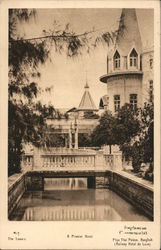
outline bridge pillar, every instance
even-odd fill
[[[44,189],[44,178],[42,176],[38,176],[34,175],[32,176],[26,176],[25,179],[26,186],[27,190],[34,191],[43,191]]]
[[[92,177],[88,177],[87,180],[87,186],[90,190],[90,188],[95,188],[96,186],[96,177],[94,176],[90,176]]]

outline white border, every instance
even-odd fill
[[[0,189],[1,195],[0,204],[0,248],[5,249],[90,249],[124,249],[119,247],[114,246],[111,239],[118,236],[118,232],[125,226],[146,226],[148,229],[148,237],[152,237],[153,241],[152,245],[149,249],[160,249],[160,164],[160,81],[160,26],[160,6],[159,1],[76,1],[16,1],[2,1],[0,4],[0,33],[1,37],[0,48],[1,55],[0,60],[0,113],[1,117],[0,132],[0,155],[1,159],[0,174]],[[8,96],[7,92],[8,86],[8,16],[8,8],[30,8],[35,8],[118,8],[154,8],[154,21],[155,25],[154,32],[155,37],[154,38],[155,43],[154,48],[154,60],[155,64],[154,73],[154,97],[155,113],[155,131],[154,135],[155,141],[155,154],[154,156],[155,160],[154,167],[155,165],[154,202],[154,222],[12,222],[7,220],[7,131],[8,127],[7,123],[8,119]],[[68,239],[66,234],[93,234],[93,239]],[[8,241],[8,237],[13,234],[14,230],[20,232],[22,236],[26,238],[26,241]],[[142,247],[141,249],[147,249],[147,247]],[[139,249],[135,247],[131,249]]]

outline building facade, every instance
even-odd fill
[[[143,107],[144,103],[153,101],[153,59],[154,53],[153,48],[147,49],[143,48],[140,33],[135,9],[123,9],[121,15],[118,32],[115,43],[108,54],[107,59],[107,74],[100,77],[100,81],[107,84],[107,95],[101,98],[100,103],[100,108],[104,108],[105,110],[109,110],[113,113],[115,113],[126,103],[130,103],[134,109],[138,107]]]

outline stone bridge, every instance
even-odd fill
[[[122,158],[121,154],[115,154],[111,155],[107,154],[103,151],[67,149],[57,149],[48,150],[36,149],[32,152],[26,153],[23,157],[22,165],[23,173],[18,178],[9,185],[8,194],[8,211],[10,215],[18,203],[25,191],[44,190],[44,178],[73,178],[82,177],[87,179],[87,184],[88,188],[103,188],[108,187],[130,202],[136,207],[140,209],[149,217],[153,220],[153,185],[148,182],[130,174],[122,171]]]
[[[91,150],[60,148],[54,148],[49,150],[39,149],[34,148],[33,153],[26,153],[23,157],[22,165],[22,169],[26,172],[26,177],[27,189],[34,190],[44,190],[44,178],[66,178],[64,177],[72,178],[76,178],[80,177],[87,178],[87,182],[88,188],[95,188],[96,184],[96,180],[100,177],[106,177],[108,170],[112,170],[122,168],[122,156],[120,153],[111,155],[112,154],[107,154],[102,150],[97,151],[95,150]]]

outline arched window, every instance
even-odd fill
[[[130,67],[137,67],[138,63],[138,55],[135,49],[132,49],[131,53],[130,54]]]
[[[114,55],[114,69],[116,69],[120,68],[120,55],[116,49],[116,51]]]

